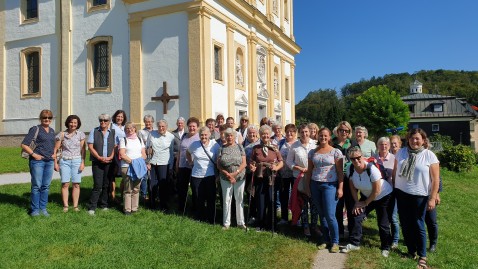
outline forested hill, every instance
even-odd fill
[[[385,85],[390,89],[398,93],[402,96],[409,95],[409,85],[416,79],[423,84],[423,93],[429,93],[455,96],[465,98],[471,104],[478,105],[478,71],[462,71],[442,70],[426,71],[423,70],[413,74],[406,73],[394,74],[388,74],[382,77],[373,77],[368,80],[362,80],[358,82],[345,85],[341,90],[341,95],[347,99],[363,92],[372,86]]]

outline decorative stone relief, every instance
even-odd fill
[[[235,65],[236,69],[236,85],[240,87],[244,87],[244,80],[242,66],[241,58],[239,54],[236,54],[236,61]]]

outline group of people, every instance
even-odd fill
[[[168,121],[158,120],[154,129],[154,119],[150,114],[144,117],[144,128],[139,131],[134,123],[128,122],[125,111],[117,110],[111,118],[107,113],[98,116],[99,126],[90,131],[88,137],[80,129],[82,120],[76,115],[69,115],[65,122],[66,130],[56,133],[50,126],[53,116],[51,110],[41,110],[40,124],[32,127],[22,142],[22,149],[30,155],[29,162],[31,177],[31,216],[49,215],[46,208],[53,169],[61,173],[63,212],[69,212],[69,185],[71,180],[73,211],[80,211],[78,204],[80,192],[81,173],[84,168],[87,146],[92,161],[93,189],[87,205],[88,214],[95,215],[96,210],[108,210],[110,203],[116,201],[116,177],[123,177],[120,185],[124,215],[130,215],[138,211],[140,198],[149,199],[149,208],[169,211],[171,195],[177,194],[177,212],[186,213],[189,185],[192,193],[192,211],[195,219],[211,223],[216,219],[216,189],[219,183],[223,218],[223,230],[231,227],[231,212],[235,211],[237,227],[244,229],[252,224],[258,231],[274,229],[276,225],[301,224],[305,235],[310,236],[312,232],[321,238],[318,248],[329,248],[331,252],[346,252],[360,249],[363,222],[372,210],[376,211],[382,256],[388,257],[390,249],[397,247],[400,227],[410,256],[418,259],[419,268],[427,268],[427,243],[425,220],[429,229],[430,251],[435,251],[437,235],[435,206],[440,203],[439,190],[439,161],[429,147],[426,133],[420,129],[411,129],[406,136],[406,146],[401,149],[401,138],[397,136],[379,138],[377,144],[367,139],[367,129],[362,126],[353,127],[343,120],[333,130],[311,123],[298,126],[287,124],[282,132],[282,125],[264,117],[259,126],[251,125],[247,116],[242,117],[236,130],[234,118],[220,115],[215,119],[207,119],[203,127],[195,116],[188,119],[178,118],[175,131],[168,132]],[[348,217],[348,244],[339,247],[339,236],[344,234],[343,217]],[[248,203],[247,218],[244,213],[244,199]],[[281,216],[276,219],[278,208]],[[289,210],[293,220],[289,222]]]

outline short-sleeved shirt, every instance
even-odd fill
[[[338,177],[335,162],[342,158],[343,158],[343,154],[339,149],[333,148],[330,152],[326,153],[319,153],[315,151],[311,151],[309,154],[309,159],[311,159],[314,165],[311,180],[321,182],[338,182]]]
[[[302,143],[300,140],[296,141],[291,147],[287,156],[286,162],[287,166],[291,169],[295,166],[306,168],[308,167],[308,163],[309,153],[315,149],[316,147],[316,141],[310,138],[308,144],[304,145]],[[298,177],[300,173],[298,170],[291,170],[293,171],[293,175],[294,177]]]
[[[38,133],[37,137],[35,141],[36,147],[33,152],[36,154],[43,156],[43,160],[53,160],[52,156],[54,151],[55,139],[55,132],[53,128],[49,127],[49,131],[47,133],[41,125],[37,125],[30,128],[28,133],[23,140],[22,144],[30,146],[30,145],[34,138],[36,132],[38,127]]]
[[[283,160],[287,160],[288,153],[289,153],[291,148],[295,141],[291,142],[290,144],[288,143],[284,140],[284,143],[281,143],[279,150]],[[287,165],[283,165],[283,167],[279,170],[279,174],[280,174],[282,178],[291,178],[293,177],[293,173],[292,169],[288,166]]]
[[[376,152],[376,147],[375,143],[367,139],[364,139],[364,142],[360,145],[359,145],[362,152],[362,156],[367,157],[367,158],[373,156]]]
[[[199,135],[197,132],[196,134],[190,137],[189,137],[187,133],[181,140],[179,146],[179,152],[180,156],[179,163],[179,168],[188,168],[192,169],[192,165],[190,165],[187,161],[186,156],[186,152],[191,144],[196,141],[199,141]]]
[[[130,139],[125,137],[120,140],[120,144],[119,148],[121,149],[125,149],[126,151],[125,152],[128,157],[133,160],[142,157],[142,149],[145,148],[143,141],[137,138],[135,139]],[[121,160],[121,167],[129,167],[129,164],[127,163],[123,160]]]
[[[387,181],[383,179],[379,169],[376,166],[366,163],[367,167],[370,167],[370,178],[367,171],[365,170],[361,173],[354,171],[351,179],[356,189],[368,197],[372,194],[372,183],[378,181],[380,182],[380,192],[378,196],[373,200],[379,200],[393,191],[392,187]],[[349,176],[351,166],[349,166],[346,172]]]
[[[124,129],[125,126],[124,125],[122,126],[121,127],[114,123],[112,123],[111,126],[111,128],[115,130],[115,144],[118,145],[120,144],[120,140],[124,137],[126,137],[126,135]]]
[[[397,163],[397,168],[395,178],[395,188],[397,188],[408,194],[420,196],[429,196],[431,189],[430,166],[433,164],[438,164],[439,162],[436,156],[431,150],[425,149],[421,152],[417,154],[416,159],[414,172],[411,180],[405,177],[402,177],[400,174],[401,169],[404,162],[408,157],[408,152],[407,148],[401,148],[395,156]]]
[[[260,139],[259,139],[256,141],[251,143],[249,142],[247,146],[244,149],[246,156],[246,160],[247,164],[246,168],[246,172],[249,173],[251,172],[249,168],[250,160],[251,162],[252,151],[254,147],[260,143]]]
[[[149,163],[156,165],[168,165],[171,170],[173,166],[174,156],[174,140],[175,138],[173,134],[167,131],[163,136],[158,131],[154,130],[150,134],[149,142],[146,143],[151,145],[153,150],[153,155]]]
[[[219,149],[218,156],[218,161],[220,165],[230,173],[233,173],[237,171],[242,163],[242,159],[245,154],[244,148],[239,144],[237,144],[228,146],[224,145]],[[245,170],[244,170],[236,176],[236,180],[242,180],[245,174]],[[220,178],[227,181],[227,178],[220,172]]]
[[[66,131],[59,132],[55,137],[56,141],[63,141],[61,142],[62,152],[62,157],[81,157],[81,141],[85,140],[85,134],[81,131],[77,130],[70,134]]]
[[[217,157],[217,153],[220,146],[213,140],[209,140],[208,145],[204,145],[204,149],[201,142],[202,141],[196,141],[192,142],[188,149],[188,151],[191,155],[193,162],[193,166],[191,176],[198,178],[202,178],[215,175],[215,165]],[[213,159],[214,163],[210,160]]]

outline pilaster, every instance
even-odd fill
[[[269,97],[267,107],[267,116],[273,118],[275,121],[275,114],[274,107],[275,103],[274,82],[274,49],[272,45],[269,45],[268,49],[267,50],[267,80],[266,78],[269,95]]]
[[[291,115],[291,122],[295,122],[295,63],[291,63],[290,66],[290,97]]]
[[[60,10],[61,24],[60,38],[61,45],[59,50],[60,70],[61,70],[59,91],[60,95],[60,110],[56,120],[57,124],[56,128],[61,127],[68,116],[73,114],[72,99],[73,101],[72,90],[72,71],[71,50],[72,46],[71,37],[71,1],[60,1]]]
[[[233,24],[229,23],[226,25],[227,35],[227,45],[226,43],[227,51],[227,63],[228,69],[227,76],[228,76],[227,80],[228,96],[228,115],[235,117],[235,84],[236,86],[235,79],[235,57],[234,34],[235,30]]]
[[[286,96],[285,92],[287,88],[285,85],[285,61],[282,59],[281,58],[280,65],[280,84],[279,82],[280,88],[281,108],[282,108],[281,123],[284,127],[286,122],[286,117],[285,100]],[[293,123],[293,121],[290,122]]]
[[[257,91],[257,78],[258,80],[257,71],[257,45],[258,39],[255,33],[251,32],[247,39],[248,45],[248,68],[247,68],[249,75],[248,74],[249,80],[248,92],[249,100],[249,114],[250,112],[249,118],[252,124],[259,124],[258,114]]]
[[[5,110],[6,104],[5,106],[6,84],[5,79],[6,75],[5,54],[5,33],[6,29],[5,20],[5,1],[0,1],[0,106],[1,104],[0,113],[0,133],[4,134],[4,125],[3,121],[5,117]]]
[[[130,117],[131,121],[141,126],[142,122],[143,104],[142,76],[142,19],[138,18],[138,19],[129,19],[130,35],[130,92]]]

